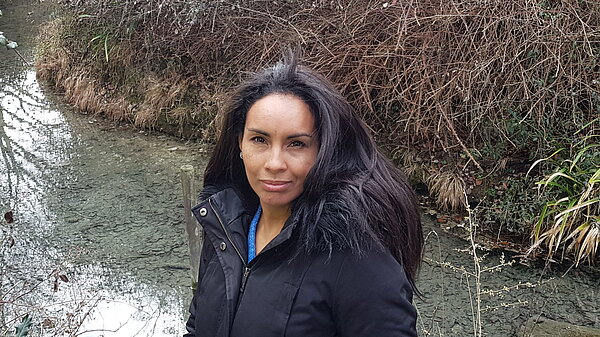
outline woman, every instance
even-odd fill
[[[329,82],[317,73],[298,64],[297,57],[291,56],[287,60],[257,74],[241,85],[233,95],[225,115],[219,139],[206,169],[200,204],[192,210],[205,231],[197,290],[191,304],[186,336],[353,336],[415,336],[416,311],[411,303],[423,245],[421,223],[412,190],[396,168],[378,151],[370,135],[349,104]]]

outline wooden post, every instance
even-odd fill
[[[181,173],[181,178],[183,190],[183,202],[185,215],[184,215],[190,255],[190,270],[194,288],[196,287],[198,279],[198,274],[201,248],[203,239],[202,230],[191,212],[191,208],[196,199],[194,185],[194,167],[191,165],[184,165],[180,167]]]

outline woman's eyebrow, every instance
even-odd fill
[[[295,133],[297,134],[292,134],[286,137],[288,139],[302,137],[306,137],[313,138],[313,135],[308,133]],[[251,132],[253,132],[269,137],[270,135],[269,133],[258,129],[252,128],[248,128],[247,130]]]
[[[304,133],[296,133],[298,134],[293,134],[288,136],[287,139],[302,137],[307,137],[312,138],[313,136],[312,134]]]
[[[261,130],[252,128],[248,128],[247,130],[251,132],[257,133],[265,136],[269,136],[269,133],[266,132]]]

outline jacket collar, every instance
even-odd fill
[[[247,238],[250,222],[257,209],[250,209],[251,205],[236,188],[229,187],[215,193],[193,208],[192,212],[200,224],[206,231],[212,235],[220,238],[229,240],[235,247],[244,263],[247,263]],[[282,230],[263,250],[263,253],[281,244],[291,238],[294,231],[295,221],[290,217]]]
[[[210,196],[205,203],[201,203],[200,205],[206,204],[210,207],[212,207],[215,212],[218,213],[221,219],[228,228],[235,220],[244,215],[250,216],[254,214],[248,207],[239,194],[234,188],[226,188]]]

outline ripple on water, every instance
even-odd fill
[[[75,114],[38,85],[34,71],[15,62],[2,64],[0,68],[0,203],[1,211],[13,210],[15,218],[14,224],[1,226],[0,238],[14,240],[14,246],[0,245],[0,293],[9,303],[0,304],[0,336],[13,329],[20,316],[28,313],[34,318],[34,335],[51,336],[71,335],[75,330],[81,336],[171,336],[182,334],[188,304],[191,296],[188,260],[179,190],[179,167],[184,164],[203,165],[197,145],[184,144],[167,136],[148,135],[89,116]],[[35,9],[21,7],[5,10],[3,19],[17,20],[20,12],[27,13]],[[21,52],[31,61],[31,51],[22,43]],[[19,36],[26,41],[23,31]]]

